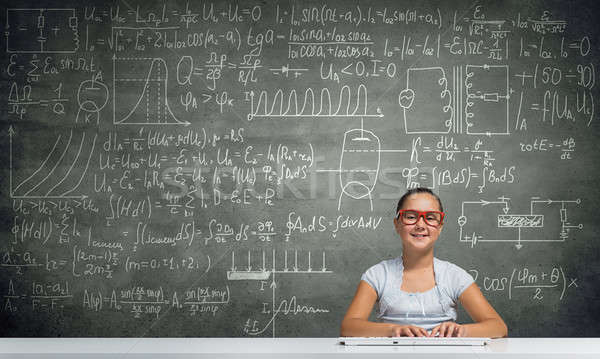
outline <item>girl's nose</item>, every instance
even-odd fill
[[[423,216],[419,216],[416,223],[414,224],[420,228],[425,228],[426,225],[425,220]]]

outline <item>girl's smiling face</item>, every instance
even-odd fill
[[[419,251],[427,251],[431,249],[436,241],[442,229],[443,223],[436,227],[426,223],[423,217],[419,217],[416,223],[408,225],[403,223],[401,219],[396,216],[394,223],[396,231],[400,236],[402,240],[404,249],[411,249]],[[428,193],[415,193],[406,198],[402,206],[401,210],[414,210],[422,212],[433,211],[440,211],[440,207],[436,198]]]

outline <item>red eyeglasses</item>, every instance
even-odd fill
[[[423,212],[415,210],[407,209],[409,210],[402,210],[398,211],[397,218],[400,219],[403,224],[408,225],[412,225],[417,223],[420,217],[424,217],[423,218],[426,224],[433,227],[437,227],[443,224],[443,220],[445,213],[438,211],[427,211]]]

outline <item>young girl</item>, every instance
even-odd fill
[[[407,191],[399,201],[394,226],[402,241],[402,257],[383,261],[371,267],[363,274],[354,297],[341,324],[341,336],[381,337],[386,336],[436,336],[503,337],[507,335],[507,326],[498,314],[484,297],[471,276],[464,270],[451,263],[434,258],[434,245],[443,227],[444,214],[440,198],[427,188],[418,188]],[[459,301],[475,323],[462,325],[455,322],[457,317],[456,305]],[[367,320],[376,301],[380,303],[377,317],[383,322],[374,323]]]

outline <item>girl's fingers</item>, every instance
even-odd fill
[[[451,324],[447,324],[449,325],[446,325],[445,332],[445,337],[451,337],[452,335],[453,330],[453,326]]]
[[[449,336],[452,337],[457,337],[461,336],[459,335],[461,327],[461,326],[455,323],[454,324],[453,323],[449,332]]]
[[[465,328],[462,326],[456,323],[445,322],[433,328],[428,336],[435,337],[436,335],[440,337],[461,337],[465,336]]]
[[[454,336],[459,337],[463,336],[462,335],[462,333],[463,329],[462,326],[458,325],[457,324],[455,328],[455,332]]]
[[[415,326],[411,326],[410,329],[411,329],[413,334],[418,337],[423,336],[427,336],[427,335],[426,331],[422,328]]]

